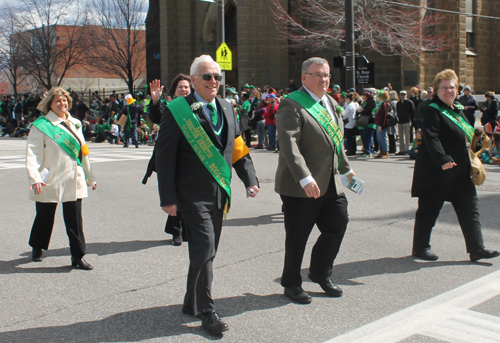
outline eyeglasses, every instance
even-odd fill
[[[440,90],[447,91],[455,91],[456,89],[456,87],[454,86],[450,86],[452,87],[439,87]]]
[[[331,74],[313,73],[315,74],[309,73],[304,73],[310,75],[316,78],[331,78]]]
[[[194,74],[196,76],[202,76],[202,79],[205,81],[211,81],[212,78],[214,78],[214,80],[218,82],[222,81],[222,75],[202,74],[204,75]]]

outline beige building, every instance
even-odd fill
[[[436,27],[436,32],[449,32],[452,48],[444,53],[427,53],[417,57],[417,63],[402,57],[385,57],[375,52],[368,52],[364,55],[375,64],[375,81],[372,87],[381,88],[389,81],[395,89],[407,89],[418,84],[424,87],[430,86],[435,74],[442,69],[449,68],[456,70],[462,85],[469,84],[476,93],[482,93],[488,90],[500,90],[500,46],[494,42],[500,35],[500,20],[468,17],[466,13],[500,17],[500,1],[474,0],[410,0],[414,4],[459,12],[464,15],[446,13],[447,22]],[[332,62],[334,56],[343,53],[339,47],[324,51],[308,52],[287,47],[288,42],[281,39],[272,21],[272,2],[268,0],[225,0],[225,39],[233,54],[233,71],[227,73],[227,83],[238,88],[247,83],[262,87],[265,83],[278,88],[287,88],[289,79],[295,79],[300,86],[300,67],[303,60],[312,56],[321,56]],[[147,21],[148,49],[148,81],[159,77],[167,87],[178,72],[189,74],[189,67],[194,57],[203,54],[211,54],[215,59],[216,43],[216,4],[194,0],[150,0],[150,10]],[[298,0],[281,0],[282,7],[289,9],[293,14],[296,10]],[[333,69],[332,84],[342,84],[341,69]]]

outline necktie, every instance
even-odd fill
[[[207,106],[210,110],[211,114],[211,121],[213,126],[216,126],[218,122],[218,117],[217,112],[215,107],[212,103],[208,103]]]
[[[321,98],[319,102],[319,103],[322,107],[326,108],[326,106],[323,100]]]

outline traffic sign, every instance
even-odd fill
[[[220,66],[222,70],[232,71],[232,53],[231,51],[225,42],[223,42],[216,51],[216,61]]]

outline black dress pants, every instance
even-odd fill
[[[82,258],[85,254],[85,240],[83,231],[82,208],[82,198],[75,201],[67,202],[62,202],[63,210],[63,215],[70,246],[71,255],[76,258]],[[56,210],[58,203],[50,203],[36,202],[36,216],[33,224],[29,241],[29,245],[34,248],[48,250],[50,240],[53,228]]]
[[[213,260],[215,257],[218,246],[221,233],[223,217],[223,209],[215,209],[217,210],[202,212],[182,212],[183,218],[182,224],[187,236],[190,262],[188,273],[186,292],[183,307],[192,311],[196,315],[215,311],[215,305],[211,295],[211,289],[213,278]]]
[[[285,249],[285,260],[281,283],[284,288],[294,285],[301,286],[302,282],[300,272],[304,253],[308,238],[315,224],[321,233],[313,247],[309,270],[312,274],[318,277],[331,277],[333,263],[339,251],[348,223],[347,200],[344,194],[337,195],[335,184],[333,177],[326,194],[317,199],[311,198],[300,198],[281,195],[284,207],[284,215],[286,236]]]
[[[465,198],[466,199],[455,200],[451,202],[455,211],[465,240],[468,253],[474,253],[484,248],[484,243],[479,219],[478,200],[477,195]],[[413,247],[413,252],[418,253],[430,248],[430,241],[432,229],[435,225],[437,218],[445,201],[437,196],[429,197],[420,197],[418,203],[418,208],[416,215],[414,230]]]

